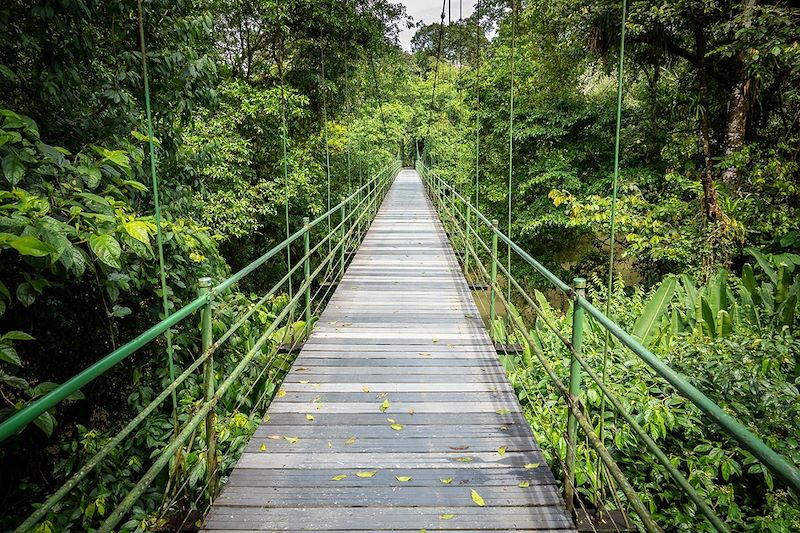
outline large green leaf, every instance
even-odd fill
[[[112,236],[107,233],[102,235],[94,235],[89,238],[89,243],[92,250],[101,262],[113,268],[120,269],[121,267],[119,260],[121,253],[121,247],[117,240]]]
[[[10,241],[9,245],[23,255],[38,257],[43,257],[56,252],[56,249],[52,246],[34,237],[26,236],[18,237]]]
[[[659,321],[666,311],[668,306],[674,295],[677,284],[677,280],[673,277],[668,277],[655,292],[634,324],[633,335],[646,346],[656,333],[658,328]]]
[[[715,316],[709,303],[705,297],[701,297],[700,301],[701,315],[701,326],[704,334],[710,337],[716,337],[716,323]]]
[[[15,185],[25,176],[25,166],[17,155],[13,153],[10,153],[4,157],[2,161],[2,167],[3,173],[10,184]]]
[[[747,248],[745,251],[751,254],[755,258],[759,265],[765,273],[770,279],[773,284],[777,284],[778,280],[778,277],[776,272],[765,255],[760,252],[754,248]]]
[[[780,313],[780,327],[786,326],[791,329],[793,325],[797,302],[798,297],[797,294],[792,294],[783,304]]]
[[[716,336],[721,337],[727,336],[731,334],[733,328],[733,324],[731,316],[728,312],[724,310],[720,310],[717,315],[716,320]]]
[[[9,344],[0,342],[0,361],[5,361],[5,362],[13,364],[17,366],[21,366],[21,361],[15,349]]]

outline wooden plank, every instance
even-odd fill
[[[215,505],[207,519],[205,527],[209,529],[275,531],[297,530],[302,523],[301,531],[323,531],[338,530],[353,531],[376,530],[394,530],[400,527],[404,528],[434,530],[445,528],[449,530],[474,530],[477,526],[482,530],[516,530],[520,529],[547,530],[557,529],[575,531],[571,521],[563,510],[555,507],[454,507],[349,507],[345,505],[337,506],[335,513],[329,508],[309,508],[302,506],[277,508],[243,507],[234,507]]]
[[[555,481],[527,423],[442,228],[425,197],[421,182],[413,171],[404,171],[393,185],[365,239],[283,383],[264,420],[256,430],[205,521],[205,531],[430,531],[574,531]],[[470,495],[474,488],[485,501],[485,507],[477,506]],[[361,478],[359,472],[375,473]]]

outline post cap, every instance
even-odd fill
[[[492,218],[491,223],[493,227],[497,227],[499,225],[499,221],[497,219],[493,219]]]
[[[198,286],[201,288],[208,288],[212,286],[213,280],[211,277],[202,277],[198,279]]]
[[[579,277],[575,277],[573,280],[573,287],[576,289],[585,289],[587,286],[587,282],[585,278]]]

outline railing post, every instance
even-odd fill
[[[492,259],[490,285],[490,317],[489,332],[493,331],[494,322],[496,317],[496,286],[497,268],[498,260],[497,256],[498,250],[498,237],[497,233],[499,221],[496,219],[491,220],[492,228]]]
[[[464,267],[464,271],[469,283],[469,269],[470,255],[469,251],[470,243],[471,221],[471,210],[467,204],[465,204],[466,212],[465,222],[466,226],[465,231],[464,254],[465,252]]]
[[[310,333],[311,309],[310,269],[310,232],[309,217],[303,217],[304,230],[304,273],[305,295],[305,312],[306,334]]]
[[[571,354],[569,381],[569,389],[570,403],[576,404],[579,399],[581,383],[581,371],[580,364],[575,356],[576,354],[580,357],[582,349],[584,311],[582,307],[578,305],[578,298],[585,296],[586,280],[582,278],[574,278],[573,285],[576,296],[573,301],[572,334],[572,346],[574,350]],[[572,409],[568,406],[566,459],[564,469],[565,480],[564,485],[565,501],[568,510],[571,514],[574,506],[575,482],[575,455],[577,422]]]
[[[209,501],[213,500],[216,494],[218,475],[217,468],[216,445],[217,438],[215,425],[216,421],[216,413],[213,407],[207,415],[205,420],[206,452],[206,474],[208,483],[207,488]],[[210,348],[213,342],[212,329],[212,305],[213,295],[209,295],[208,300],[202,310],[201,321],[201,354],[205,354]],[[204,390],[204,397],[206,402],[210,402],[214,396],[216,387],[213,360],[213,354],[207,357],[203,364]],[[208,294],[212,285],[212,279],[208,277],[198,279],[198,289],[201,296]]]
[[[341,205],[340,211],[341,217],[340,244],[340,272],[339,276],[340,280],[343,278],[345,269],[345,252],[346,246],[345,241],[346,229],[345,231],[346,223],[345,225],[346,215],[346,209],[343,197],[340,201]]]

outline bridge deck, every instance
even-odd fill
[[[270,420],[258,429],[204,523],[205,531],[258,530],[304,531],[535,530],[573,530],[557,487],[535,442],[497,357],[448,241],[415,171],[403,170],[393,184],[371,229],[283,385],[285,396],[276,397],[268,411]],[[486,501],[482,508],[471,498],[473,489]]]

